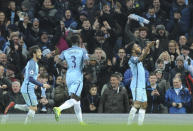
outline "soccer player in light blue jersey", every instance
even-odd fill
[[[154,44],[154,42],[150,42],[152,43],[148,43],[146,47],[145,47],[143,51],[141,51],[141,48],[136,44],[132,44],[131,47],[131,57],[129,61],[129,65],[131,69],[132,73],[132,80],[130,86],[131,91],[132,93],[133,101],[133,105],[131,109],[129,114],[128,123],[129,125],[132,124],[133,120],[138,109],[139,109],[138,121],[138,125],[142,125],[144,120],[146,108],[147,108],[147,98],[146,91],[145,74],[145,70],[143,66],[142,61],[147,55],[150,50],[150,49]]]
[[[71,97],[70,99],[66,101],[59,107],[54,107],[53,110],[55,114],[55,118],[57,122],[58,121],[62,110],[69,108],[73,106],[74,106],[74,110],[77,118],[79,120],[80,124],[84,124],[82,117],[82,111],[80,105],[80,97],[83,86],[83,74],[82,70],[85,62],[87,62],[88,58],[88,56],[87,51],[83,48],[78,47],[80,44],[80,37],[77,35],[73,35],[71,38],[72,47],[62,52],[59,57],[61,60],[65,60],[67,64],[68,68],[66,74],[66,80],[69,96]]]
[[[25,68],[24,79],[24,80],[21,87],[21,92],[26,103],[26,105],[14,104],[16,103],[11,102],[6,109],[5,114],[6,114],[9,109],[14,106],[16,106],[13,108],[19,109],[24,111],[28,111],[27,116],[25,120],[25,124],[30,123],[31,121],[34,117],[35,113],[37,110],[37,104],[38,104],[36,95],[35,94],[35,89],[34,91],[35,86],[46,88],[50,88],[50,85],[46,84],[43,84],[38,81],[37,80],[38,75],[39,71],[38,72],[39,68],[37,62],[41,59],[41,55],[42,55],[40,48],[37,46],[32,46],[30,49],[30,56],[31,58],[28,62]]]

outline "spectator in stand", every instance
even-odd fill
[[[80,11],[83,7],[82,5],[81,7],[81,4],[82,0],[67,0],[68,6],[67,8],[71,10],[72,14],[73,17],[77,20],[78,19],[78,15]]]
[[[156,14],[155,9],[153,5],[150,5],[147,10],[147,11],[144,15],[145,17],[144,18],[148,19],[150,21],[149,25],[150,25],[153,26],[151,25],[155,26],[161,23],[161,21],[157,15]]]
[[[96,1],[94,0],[87,0],[86,3],[85,7],[82,9],[88,13],[88,17],[87,17],[91,24],[93,24],[95,20],[95,15],[96,17],[97,12],[99,9],[100,8],[96,5]]]
[[[148,28],[146,27],[142,27],[138,28],[139,30],[139,37],[136,33],[134,36],[134,33],[132,33],[130,25],[129,24],[134,20],[132,20],[128,17],[127,23],[125,27],[125,36],[130,38],[125,38],[129,40],[129,39],[139,44],[140,47],[143,48],[146,46],[146,42],[150,40],[147,38],[148,34]]]
[[[119,72],[123,74],[126,70],[128,67],[128,57],[126,55],[125,49],[124,48],[120,48],[118,51],[118,52],[114,58],[113,56],[113,65],[114,71],[115,71]]]
[[[85,77],[88,81],[89,83],[93,84],[97,84],[98,80],[97,77],[98,79],[98,73],[99,75],[100,68],[97,62],[97,59],[95,55],[91,55],[89,59],[89,64],[85,67],[84,71],[85,69]],[[87,92],[88,94],[88,89]]]
[[[105,62],[107,58],[106,59],[106,54],[103,49],[102,49],[98,47],[98,49],[97,47],[94,51],[94,55],[96,56],[98,64],[102,66],[102,64],[103,66]]]
[[[154,6],[156,16],[161,20],[160,24],[161,23],[165,25],[168,21],[169,16],[165,10],[163,9],[161,4],[163,4],[159,1],[161,0],[153,0],[152,2],[153,8]]]
[[[5,68],[7,65],[7,55],[2,52],[0,54],[0,64],[4,66]]]
[[[83,112],[88,113],[97,113],[98,111],[98,107],[100,98],[98,93],[97,86],[94,84],[92,84],[91,86],[90,84],[89,93],[83,97],[81,101],[83,109]]]
[[[162,78],[163,78],[167,81],[169,81],[169,72],[171,68],[170,65],[170,61],[165,60],[167,59],[164,60],[164,58],[162,58],[168,56],[166,52],[161,56],[160,54],[161,57],[160,58],[159,60],[158,58],[155,64],[156,71],[157,70],[161,70],[162,72]],[[164,55],[166,55],[166,56],[162,56]]]
[[[108,83],[111,75],[115,72],[113,67],[112,62],[110,59],[108,59],[101,65],[100,66],[100,71],[98,77],[98,83],[97,84],[99,88],[98,89],[98,93],[101,94],[102,94],[102,90],[105,88],[103,88],[106,84],[104,83]]]
[[[40,39],[41,31],[39,27],[39,20],[36,18],[35,17],[32,21],[32,24],[29,29],[27,33],[28,34],[25,34],[26,39],[25,39],[27,46],[27,48],[29,48],[34,45],[36,45],[39,39]]]
[[[51,53],[50,49],[47,49],[47,48],[43,50],[42,53],[43,57],[42,58],[39,62],[41,65],[45,65],[44,66],[47,71],[49,75],[53,75],[56,76],[57,74],[57,72],[54,66],[55,65],[54,56],[55,54],[53,50]]]
[[[7,49],[7,52],[8,60],[10,63],[15,65],[17,70],[16,71],[17,75],[21,74],[20,72],[22,71],[26,63],[28,52],[22,36],[13,36],[12,39],[14,40],[10,41],[10,45]]]
[[[70,28],[75,29],[77,28],[77,22],[74,20],[70,10],[68,8],[65,12],[64,23],[66,28]]]
[[[134,41],[134,42],[138,40],[139,38],[139,28],[137,27],[132,27],[135,25],[131,25],[133,24],[131,23],[136,21],[130,19],[129,17],[128,19],[125,26],[124,35],[125,48],[127,49],[129,47],[130,43]],[[131,54],[130,53],[130,52],[127,51],[127,53]]]
[[[172,81],[173,81],[173,86],[169,89],[167,91],[165,97],[165,103],[169,110],[169,113],[172,114],[185,114],[187,113],[187,109],[190,107],[191,97],[191,96],[188,90],[185,86],[182,85],[182,82],[180,78],[178,77],[174,77]]]
[[[54,1],[51,0],[43,0],[42,6],[40,10],[39,9],[37,16],[38,14],[38,18],[40,21],[40,27],[41,29],[46,31],[47,32],[49,33],[47,34],[52,34],[53,32],[53,30],[59,22],[59,19],[57,14],[58,10],[57,10],[52,2]]]
[[[155,72],[157,79],[157,84],[161,89],[162,87],[163,92],[164,90],[164,96],[166,92],[170,87],[170,82],[163,77],[163,71],[159,69],[156,69]]]
[[[94,30],[92,29],[90,21],[87,19],[83,21],[82,24],[82,31],[81,29],[80,35],[81,37],[83,42],[88,44],[86,46],[86,47],[88,51],[89,54],[92,54],[93,53],[95,48],[96,48],[96,44],[93,42],[94,40],[93,36],[94,38]]]
[[[176,41],[174,40],[170,40],[168,44],[168,52],[170,56],[171,60],[171,61],[176,60],[177,56],[181,55],[180,54],[180,50],[178,45]]]
[[[9,110],[9,113],[24,113],[29,110],[26,104],[25,103],[24,99],[20,91],[21,87],[20,82],[18,80],[14,80],[16,81],[12,82],[12,90],[8,92],[8,94],[4,96],[6,98],[4,98],[6,106],[11,105],[9,104],[14,104],[14,106],[13,106],[14,108],[6,108],[4,112],[4,114],[7,114]],[[21,106],[25,106],[26,108],[23,110],[22,111],[23,108],[20,109],[19,107]]]
[[[192,95],[193,89],[193,61],[189,56],[190,51],[188,50],[190,50],[188,46],[187,45],[183,45],[185,46],[182,46],[181,52],[184,58],[184,67],[188,72],[187,71],[186,76],[185,80],[186,78],[186,83],[187,87]]]
[[[21,77],[18,74],[20,74],[19,72],[16,72],[17,70],[16,66],[14,64],[11,64],[10,63],[7,65],[7,68],[6,68],[6,75],[5,76],[6,76],[6,78],[8,78],[12,82],[16,81],[16,79],[21,79]],[[16,75],[17,74],[17,75]]]
[[[188,40],[186,36],[184,35],[180,35],[179,38],[178,42],[180,50],[181,50],[182,46],[187,45]]]
[[[126,5],[125,9],[126,7],[126,11],[124,11],[128,14],[127,15],[131,13],[135,13],[141,15],[142,15],[145,10],[145,2],[147,1],[139,0],[127,0],[125,5]]]
[[[3,50],[4,45],[6,44],[6,40],[2,35],[2,28],[0,28],[0,52],[4,51]]]
[[[18,50],[16,49],[20,50],[21,55],[25,58],[23,59],[27,58],[28,53],[26,44],[25,44],[24,40],[24,36],[18,32],[12,32],[10,35],[10,37],[8,41],[7,40],[5,47],[4,46],[4,51],[7,55],[11,55],[9,54],[14,52],[14,50]]]
[[[0,72],[1,70],[0,75],[0,84],[1,88],[5,90],[6,91],[10,91],[11,89],[11,81],[4,76],[5,70],[4,66],[2,65],[0,65]]]
[[[101,97],[98,110],[99,113],[127,113],[128,111],[128,97],[126,89],[124,87],[120,86],[120,80],[118,75],[114,74],[112,74],[110,80],[110,85],[105,90],[102,96]]]
[[[21,16],[20,15],[20,20],[18,24],[18,26],[20,33],[24,34],[24,36],[27,34],[29,29],[31,25],[31,22],[30,22],[28,14],[23,12],[20,12]]]
[[[4,75],[4,71],[5,69],[3,65],[0,65],[0,98],[1,96],[0,103],[0,112],[3,113],[5,109],[6,104],[3,102],[6,101],[2,98],[7,98],[3,96],[7,95],[8,91],[11,91],[11,81],[8,80]]]
[[[184,57],[182,56],[178,56],[176,59],[175,63],[176,63],[175,69],[174,67],[170,72],[170,76],[171,74],[170,79],[170,83],[172,86],[172,82],[173,78],[177,75],[180,75],[182,85],[185,86],[186,84],[186,79],[185,81],[186,75],[187,71],[188,72],[184,67]]]
[[[58,11],[58,13],[62,18],[65,14],[65,9],[66,11],[69,7],[69,1],[65,0],[55,0],[55,6]]]
[[[42,113],[51,113],[52,111],[52,109],[54,105],[54,101],[53,88],[46,89],[42,87],[36,89],[36,93],[38,101],[38,108],[37,112]],[[43,73],[39,75],[38,81],[39,81],[44,84],[47,84],[48,82],[48,73]]]
[[[110,34],[114,36],[111,36],[112,40],[112,42],[115,42],[114,39],[116,40],[114,51],[115,54],[117,52],[119,48],[123,47],[125,44],[123,40],[124,39],[123,34],[124,34],[125,24],[127,20],[127,14],[125,14],[123,6],[124,8],[125,4],[125,1],[116,1],[113,6],[112,8],[112,12],[113,18],[115,22],[116,28],[111,28],[110,32],[111,31],[112,33]],[[110,26],[113,27],[115,26]]]
[[[88,15],[88,13],[87,12],[83,10],[83,11],[80,12],[78,21],[77,22],[77,29],[81,29],[82,27],[83,21],[87,19]]]
[[[54,100],[55,106],[58,106],[62,104],[64,100],[65,102],[69,97],[68,92],[68,88],[67,90],[65,79],[61,76],[60,75],[56,77],[56,83],[53,93],[54,91]]]
[[[154,52],[155,52],[154,55],[155,59],[159,58],[158,57],[162,52],[167,50],[169,41],[169,37],[168,39],[169,34],[166,30],[164,25],[157,25],[156,27],[156,31],[154,35],[155,35],[155,38],[152,39],[156,40],[156,44]]]
[[[123,77],[121,73],[119,72],[113,72],[112,75],[113,73],[119,77],[119,82],[120,80],[119,85],[122,86],[124,89],[125,87],[123,81]],[[106,82],[108,83],[104,84],[101,90],[101,97],[106,89],[107,88],[109,87],[110,83],[111,82]]]
[[[187,45],[183,45],[185,46],[182,46],[181,52],[184,58],[184,67],[187,71],[188,69],[188,73],[189,71],[193,79],[193,61],[189,56],[190,50],[189,52],[189,47]]]
[[[106,54],[107,56],[107,58],[112,59],[113,55],[113,51],[112,51],[114,46],[113,43],[110,43],[110,38],[106,38],[104,32],[100,30],[98,30],[95,34],[95,36],[94,36],[96,40],[96,43],[95,43],[97,47],[101,48]]]
[[[150,73],[149,79],[150,83],[150,85],[146,87],[148,88],[146,89],[147,91],[148,102],[147,113],[163,113],[164,111],[163,112],[164,106],[163,107],[164,102],[164,98],[165,94],[163,88],[158,86],[160,85],[157,84],[157,77],[155,73]]]
[[[170,12],[170,17],[169,22],[168,22],[166,27],[168,31],[169,31],[171,35],[171,39],[177,40],[178,37],[179,39],[179,36],[183,34],[188,35],[190,27],[190,11],[191,11],[189,6],[186,6],[185,1],[186,0],[174,0],[174,1],[171,7]]]
[[[55,31],[54,38],[53,37],[53,42],[56,43],[56,50],[60,53],[64,50],[68,49],[70,45],[69,46],[69,41],[67,44],[67,39],[66,39],[68,35],[68,32],[66,32],[64,21],[61,20],[60,23],[59,27],[58,25]]]
[[[17,25],[19,20],[19,16],[18,16],[16,8],[16,4],[15,1],[11,0],[8,5],[7,12],[6,10],[6,14],[8,22],[8,23],[12,24],[16,24]]]
[[[51,49],[49,50],[55,49],[54,46],[53,42],[52,44],[49,38],[48,32],[42,31],[40,34],[40,38],[38,42],[38,44],[43,52],[44,49]]]
[[[36,2],[33,0],[23,0],[21,4],[21,11],[28,14],[29,16],[29,20],[32,20],[34,17],[35,9],[34,5],[38,2]]]
[[[7,29],[6,31],[7,26],[11,23],[7,22],[7,20],[6,16],[4,12],[0,11],[0,25],[1,35],[0,36],[4,37],[5,40],[7,37]]]
[[[150,49],[148,50],[146,58],[143,60],[143,65],[145,69],[149,72],[153,72],[155,68],[154,62],[155,64],[156,58],[154,56],[155,52],[153,52],[152,48],[155,48],[153,47]]]
[[[100,24],[106,28],[110,34],[110,37],[106,36],[104,37],[108,39],[110,44],[111,44],[112,50],[111,52],[114,54],[118,51],[118,49],[122,47],[122,25],[124,25],[125,24],[120,25],[123,21],[127,21],[125,19],[125,17],[121,18],[118,17],[122,17],[121,14],[121,7],[120,3],[116,2],[115,5],[112,5],[113,11],[111,11],[111,8],[109,4],[107,3],[103,4],[102,6],[102,10],[98,19]]]

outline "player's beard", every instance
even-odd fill
[[[41,58],[41,55],[40,55],[38,56],[37,57],[38,62]]]
[[[141,55],[141,50],[135,50],[136,55],[139,56]]]

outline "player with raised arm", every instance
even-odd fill
[[[82,70],[84,65],[84,62],[87,62],[88,58],[88,56],[87,51],[83,48],[78,47],[80,44],[81,40],[79,36],[77,35],[73,35],[71,38],[72,47],[62,52],[59,57],[61,61],[62,60],[65,60],[68,66],[67,72],[66,75],[66,81],[69,95],[71,98],[63,103],[62,105],[58,107],[54,107],[53,110],[55,114],[55,117],[56,121],[59,121],[59,118],[61,114],[61,111],[69,108],[73,106],[74,106],[74,110],[77,118],[80,123],[80,124],[84,125],[85,123],[83,122],[82,115],[82,111],[80,105],[80,97],[83,86],[83,74]]]
[[[142,61],[147,55],[150,50],[150,49],[154,44],[156,42],[150,42],[152,43],[148,43],[146,47],[145,47],[142,52],[141,49],[138,44],[133,44],[130,46],[131,50],[131,57],[129,61],[129,65],[131,69],[133,77],[131,82],[130,87],[132,93],[133,101],[133,105],[131,109],[129,114],[128,123],[129,125],[133,123],[132,122],[138,109],[139,109],[138,121],[138,125],[142,125],[144,120],[146,108],[147,108],[147,100],[146,89],[145,74],[145,70],[143,66]]]
[[[39,68],[37,63],[41,58],[41,56],[42,54],[40,49],[39,46],[32,46],[30,49],[30,55],[31,59],[28,62],[25,68],[24,79],[24,80],[21,87],[21,92],[26,103],[26,105],[15,104],[14,102],[10,102],[10,103],[5,110],[4,114],[6,114],[11,107],[16,106],[13,108],[16,108],[24,111],[28,111],[27,116],[24,123],[26,124],[31,122],[31,121],[34,117],[37,110],[37,103],[38,105],[37,99],[34,88],[35,88],[36,84],[38,87],[49,88],[50,88],[50,85],[46,84],[43,84],[38,81],[37,80],[38,75],[39,71]]]

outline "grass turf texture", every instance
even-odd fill
[[[192,131],[193,129],[193,125],[145,125],[141,126],[133,125],[127,126],[129,125],[109,125],[97,125],[91,124],[86,126],[82,126],[77,124],[63,124],[65,125],[59,124],[33,124],[29,125],[17,124],[2,124],[4,125],[0,125],[0,131],[40,131],[38,130],[45,131]]]

